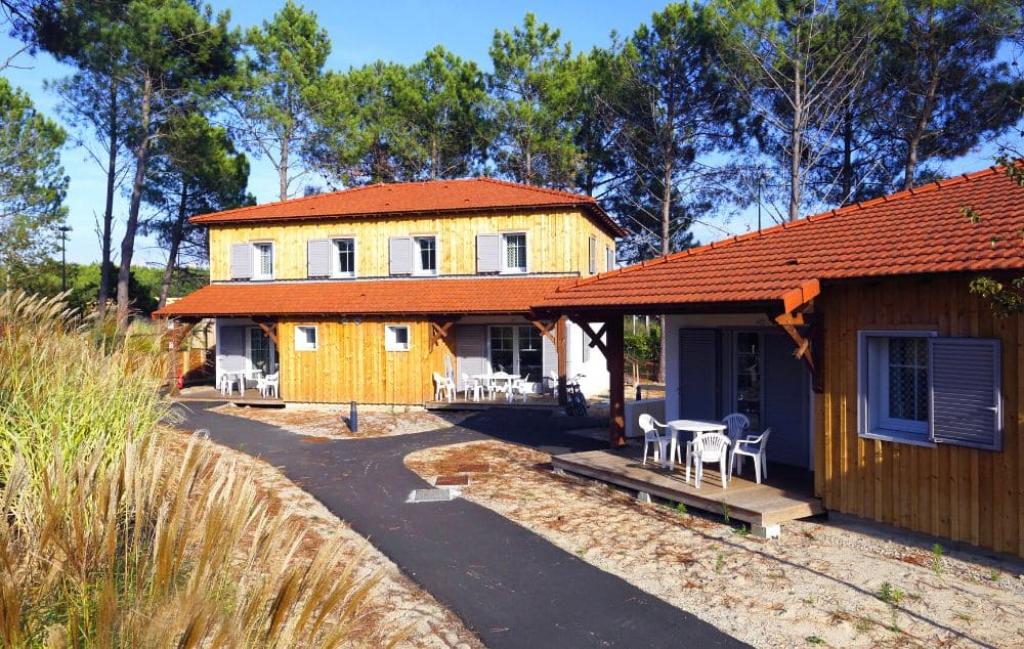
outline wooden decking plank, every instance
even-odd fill
[[[776,525],[787,521],[819,514],[825,511],[820,500],[767,484],[760,484],[738,477],[731,477],[727,489],[722,489],[718,472],[707,471],[701,488],[685,483],[681,471],[668,474],[660,472],[656,465],[641,466],[640,459],[600,450],[554,456],[551,464],[556,468],[638,491],[643,491],[667,500],[684,503],[688,506],[718,514],[724,513],[727,507],[730,518],[761,526]]]

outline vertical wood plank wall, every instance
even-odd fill
[[[1019,374],[1024,360],[1024,317],[994,318],[986,303],[969,293],[967,276],[951,275],[926,279],[891,279],[826,287],[815,306],[824,316],[824,394],[816,396],[815,454],[816,487],[827,508],[1024,557],[1024,446],[1020,439],[1020,409],[1024,388]],[[1001,339],[1004,416],[1003,451],[994,452],[949,445],[925,447],[860,438],[857,433],[857,332],[863,329],[912,329],[932,329],[942,336],[965,336]]]
[[[433,395],[432,372],[444,373],[444,358],[446,354],[454,354],[454,327],[448,337],[429,351],[429,323],[422,321],[363,319],[359,322],[321,319],[281,322],[278,331],[282,399],[296,402],[342,403],[354,400],[362,404],[421,405]],[[388,323],[409,325],[410,334],[410,351],[385,351],[384,326]],[[295,327],[301,325],[317,325],[318,349],[314,351],[299,351],[295,349]]]
[[[223,225],[210,227],[210,259],[211,281],[230,280],[230,250],[232,242],[271,241],[275,243],[275,279],[302,279],[307,277],[307,240],[349,236],[356,239],[356,269],[358,277],[380,277],[388,275],[388,240],[390,236],[437,235],[439,275],[474,274],[476,270],[476,235],[486,233],[527,232],[528,272],[578,272],[588,275],[589,239],[593,235],[598,241],[596,268],[605,271],[605,246],[615,247],[614,239],[580,211],[513,214],[451,215],[410,218],[377,218],[342,219],[260,225]]]

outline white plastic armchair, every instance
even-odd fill
[[[660,461],[667,456],[669,452],[670,437],[666,434],[658,431],[660,429],[664,430],[668,427],[655,419],[650,414],[644,413],[639,416],[638,423],[641,429],[644,433],[644,448],[643,453],[642,466],[646,465],[649,449],[653,446],[653,451],[652,456],[655,461]],[[675,455],[679,456],[680,451],[677,446]]]
[[[733,448],[730,460],[730,475],[736,468],[736,459],[739,455],[741,461],[744,456],[752,458],[755,464],[755,480],[760,485],[762,478],[767,479],[767,463],[765,450],[767,442],[771,432],[771,428],[767,428],[760,436],[749,436],[745,439],[739,440]]]
[[[720,467],[720,472],[723,490],[727,487],[728,476],[729,452],[730,440],[727,435],[720,433],[704,433],[695,438],[692,443],[692,458],[695,470],[695,488],[700,488],[703,475],[703,467],[705,463],[718,463]],[[686,472],[686,482],[689,483],[690,471],[690,463],[688,462]]]
[[[233,392],[237,385],[240,394],[244,394],[242,387],[243,383],[241,379],[237,374],[231,373],[225,373],[220,375],[218,382],[218,389],[224,396],[230,396]]]
[[[464,397],[467,401],[472,397],[472,401],[480,401],[483,389],[479,381],[470,377],[468,373],[463,372],[461,375],[462,383],[462,389]]]
[[[730,439],[733,448],[735,448],[738,441],[745,438],[750,428],[750,421],[748,417],[741,413],[732,413],[725,416],[722,421],[727,427],[726,433]],[[739,468],[742,472],[742,464],[743,460],[741,456]]]
[[[455,387],[452,381],[443,376],[437,372],[433,372],[432,375],[435,388],[435,400],[439,401],[443,398],[452,403],[454,397]]]
[[[257,378],[257,388],[262,397],[269,397],[272,392],[275,398],[279,398],[279,372],[275,372],[267,375],[265,377],[261,376]]]
[[[508,383],[506,396],[509,403],[514,402],[517,397],[524,403],[526,403],[529,383],[529,375],[527,375],[522,377],[514,379]]]

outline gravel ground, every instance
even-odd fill
[[[214,407],[213,412],[252,419],[273,425],[297,434],[336,438],[365,438],[418,433],[456,425],[472,413],[453,412],[438,413],[421,410],[363,410],[358,413],[358,431],[353,433],[348,424],[348,406],[290,404],[283,408],[240,406],[229,403]]]
[[[398,567],[365,539],[332,514],[318,501],[287,478],[277,469],[246,454],[206,441],[216,452],[246,471],[253,469],[261,490],[271,502],[271,510],[300,520],[306,533],[300,552],[313,556],[322,543],[341,536],[348,552],[360,562],[356,573],[360,578],[376,576],[379,580],[368,595],[366,608],[368,612],[350,632],[348,647],[376,647],[385,645],[379,633],[382,629],[389,633],[405,632],[405,639],[396,646],[420,649],[475,649],[484,647],[478,638],[467,629],[455,615],[405,576]],[[182,432],[170,430],[168,434],[186,436]]]
[[[733,636],[759,647],[825,646],[842,647],[908,646],[913,647],[1024,646],[1024,589],[1019,562],[992,559],[977,553],[950,550],[936,556],[929,542],[888,527],[864,523],[786,523],[780,540],[763,541],[747,535],[744,528],[659,505],[642,505],[629,495],[593,481],[553,475],[547,454],[495,440],[429,449],[407,456],[406,465],[427,479],[468,475],[469,485],[460,488],[464,496],[509,518],[589,562],[713,624]]]

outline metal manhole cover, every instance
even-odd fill
[[[418,489],[411,491],[406,501],[408,503],[441,502],[445,502],[453,500],[460,495],[459,490],[453,488],[443,487],[444,488],[422,489]]]

